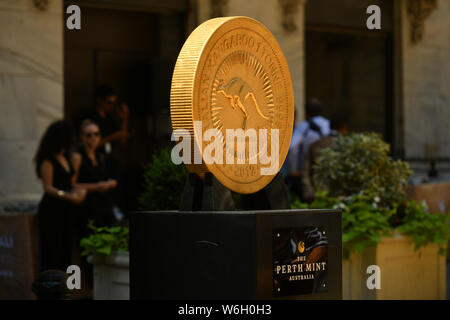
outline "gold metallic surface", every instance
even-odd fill
[[[182,129],[189,131],[204,158],[204,150],[207,144],[202,139],[202,133],[211,128],[219,130],[226,138],[226,129],[256,129],[268,129],[267,145],[269,156],[271,143],[270,129],[279,129],[278,165],[274,173],[279,171],[287,154],[292,134],[294,115],[294,103],[291,77],[286,60],[277,42],[269,30],[256,20],[245,17],[225,17],[208,20],[195,29],[186,41],[178,57],[173,75],[170,100],[171,116],[173,130]],[[260,149],[254,154],[249,152],[245,154],[246,164],[237,164],[236,146],[233,154],[234,164],[227,163],[224,158],[231,152],[224,138],[221,142],[223,146],[223,164],[211,163],[193,164],[187,165],[188,170],[203,176],[206,171],[210,172],[225,186],[235,192],[246,194],[257,192],[271,182],[276,174],[262,175],[260,169],[270,166],[259,162]],[[194,133],[194,121],[202,121],[202,130]],[[250,159],[256,157],[258,163],[250,164]]]

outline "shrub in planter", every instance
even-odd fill
[[[129,269],[128,240],[129,231],[127,226],[101,227],[95,227],[91,221],[88,226],[92,230],[92,234],[81,240],[81,247],[83,248],[82,255],[89,255],[88,262],[92,263],[94,267],[94,300],[125,300],[129,299]]]
[[[293,204],[292,208],[338,208],[342,210],[343,246],[344,258],[348,258],[352,252],[363,252],[366,247],[378,245],[382,236],[390,235],[397,230],[406,235],[411,236],[416,250],[428,244],[435,243],[440,244],[440,253],[444,253],[444,248],[450,236],[449,219],[447,214],[430,214],[422,204],[415,201],[406,201],[405,188],[410,172],[407,162],[392,160],[388,155],[389,145],[382,141],[379,135],[372,133],[356,133],[346,136],[340,136],[334,146],[321,150],[314,169],[314,180],[318,189],[315,201],[309,206],[296,200]]]
[[[144,191],[138,199],[141,210],[177,210],[179,205],[180,199],[184,186],[187,175],[187,171],[184,165],[176,165],[172,162],[170,149],[166,148],[153,155],[153,160],[145,166],[144,179]]]
[[[108,256],[113,252],[117,251],[128,252],[128,244],[129,228],[126,226],[100,227],[96,227],[93,223],[93,221],[89,221],[88,228],[93,232],[87,237],[82,239],[80,244],[83,250],[81,254],[84,255],[92,255],[99,254]]]
[[[448,214],[436,213],[430,214],[424,204],[416,201],[408,201],[401,206],[397,211],[396,221],[395,221],[397,229],[403,233],[411,236],[416,250],[423,246],[434,243],[439,244],[439,254],[446,255],[445,247],[450,236],[450,231],[449,218]],[[402,215],[397,213],[404,211]]]
[[[376,194],[380,199],[381,206],[389,206],[403,200],[405,196],[404,190],[411,172],[407,163],[399,160],[395,161],[389,156],[390,146],[382,140],[378,134],[374,133],[354,133],[346,136],[340,136],[334,146],[327,148],[321,150],[314,169],[314,180],[317,186],[329,192],[329,195],[334,197],[343,196],[348,196],[362,192]]]
[[[291,207],[296,208],[310,208],[314,209],[335,208],[342,210],[342,226],[343,234],[342,238],[344,258],[348,258],[352,252],[357,252],[362,253],[365,248],[376,245],[380,242],[382,237],[391,235],[397,230],[402,232],[403,234],[411,236],[416,250],[429,244],[436,243],[440,245],[439,253],[445,254],[445,247],[450,235],[450,229],[448,223],[449,219],[447,215],[443,214],[434,214],[428,213],[426,207],[421,203],[414,201],[403,202],[399,205],[391,208],[387,207],[383,207],[379,205],[380,200],[378,196],[374,196],[367,193],[356,194],[346,197],[330,197],[327,192],[319,190],[313,203],[309,206],[296,200]]]

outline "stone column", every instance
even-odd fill
[[[450,157],[450,62],[450,1],[442,0],[436,1],[436,5],[426,10],[426,6],[420,10],[420,2],[426,3],[422,0],[402,0],[402,43],[404,123],[405,129],[405,148],[407,157],[425,157],[425,144],[433,149],[433,145],[438,147],[438,157]]]
[[[0,9],[0,202],[31,200],[38,200],[42,193],[42,188],[40,182],[36,177],[32,160],[36,151],[38,142],[47,126],[53,121],[63,118],[63,1],[57,0],[39,1],[23,0],[6,0],[1,2]]]
[[[263,1],[259,0],[198,0],[198,7],[197,22],[199,24],[213,17],[219,12],[224,16],[247,16],[255,19],[263,23],[273,34],[279,43],[287,60],[291,74],[293,84],[295,104],[297,113],[296,120],[297,123],[304,119],[305,82],[304,71],[305,73],[304,58],[304,6],[307,0],[267,0]]]

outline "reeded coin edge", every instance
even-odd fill
[[[242,18],[252,20],[266,29],[264,25],[251,18],[238,16],[236,17],[224,17],[211,19],[198,26],[190,35],[183,46],[177,59],[172,78],[170,98],[170,108],[172,127],[173,130],[180,129],[186,129],[193,138],[193,144],[200,137],[196,137],[193,124],[194,118],[194,111],[193,107],[195,90],[195,82],[203,51],[207,45],[209,40],[222,25],[231,20],[238,18]],[[263,184],[259,183],[253,186],[249,184],[228,183],[221,181],[224,185],[236,192],[247,194],[259,191],[271,182],[276,175],[268,176]],[[191,164],[186,166],[189,171],[197,174],[203,177],[206,172],[210,172],[205,164]],[[267,30],[274,39],[274,43],[279,50],[282,58],[286,60],[284,55],[278,43],[271,33]],[[291,77],[289,68],[287,68],[286,80],[291,82]],[[289,98],[293,104],[293,91]],[[278,160],[285,160],[287,153]],[[292,129],[290,131],[292,135]]]

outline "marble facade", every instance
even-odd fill
[[[20,200],[38,200],[43,192],[40,182],[36,177],[32,160],[37,148],[38,142],[47,126],[52,122],[63,117],[63,1],[49,1],[48,7],[44,10],[39,10],[33,5],[33,1],[23,0],[1,0],[0,5],[0,202],[4,202]]]
[[[450,158],[450,136],[448,132],[450,127],[450,1],[445,0],[437,1],[437,6],[424,21],[424,30],[423,37],[417,43],[413,43],[410,36],[411,32],[411,25],[408,18],[407,7],[407,1],[402,2],[402,34],[403,88],[404,138],[406,157],[424,157],[426,144],[434,145],[438,148],[437,156],[443,158]]]

